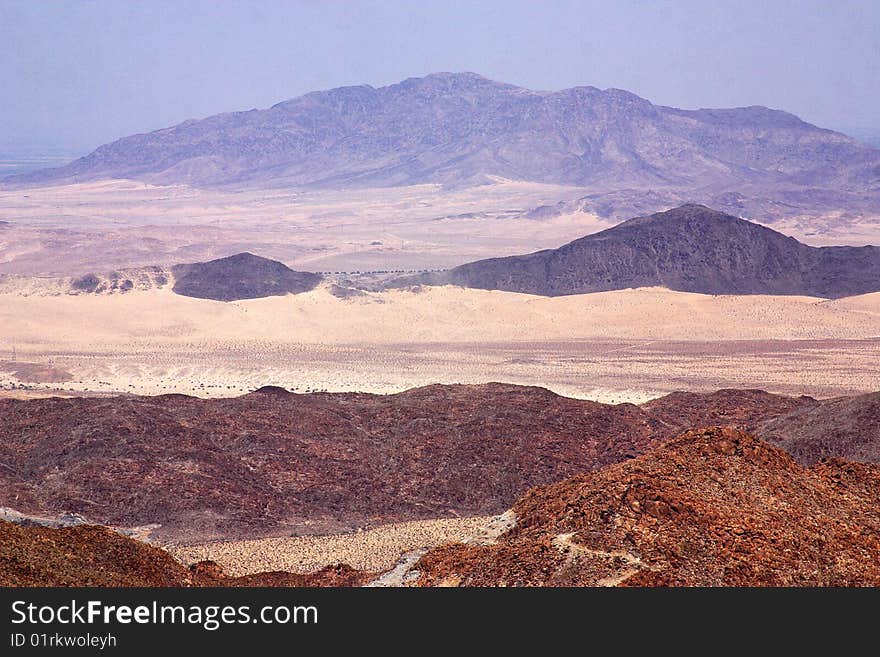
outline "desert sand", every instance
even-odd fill
[[[79,295],[5,291],[0,298],[0,388],[72,392],[186,393],[202,396],[233,396],[270,384],[302,392],[311,390],[393,392],[431,383],[477,383],[496,381],[544,386],[562,394],[608,402],[640,402],[676,389],[708,390],[723,387],[760,387],[774,392],[827,396],[875,390],[880,370],[880,293],[832,301],[806,297],[712,296],[649,288],[553,298],[451,287],[395,290],[342,299],[333,296],[325,286],[308,293],[228,303],[182,297],[165,288],[119,294]]]
[[[394,523],[355,533],[315,536],[269,538],[253,540],[216,542],[186,546],[166,546],[167,550],[177,559],[187,565],[209,558],[221,565],[226,573],[232,576],[248,575],[263,571],[281,570],[298,573],[310,573],[330,564],[345,563],[356,569],[374,572],[388,570],[407,552],[466,540],[478,532],[492,520],[492,516],[468,517]]]
[[[231,396],[271,384],[299,390],[395,392],[423,384],[496,381],[545,386],[563,394],[609,402],[640,402],[675,389],[707,390],[722,387],[761,387],[777,392],[825,396],[874,390],[880,374],[880,294],[830,301],[806,297],[712,296],[643,289],[554,298],[448,287],[390,291],[338,299],[325,286],[306,294],[229,303],[183,298],[165,288],[110,295],[72,295],[55,277],[107,272],[113,269],[205,260],[246,250],[281,260],[292,267],[362,280],[351,272],[443,268],[478,258],[554,247],[612,224],[595,216],[577,213],[541,219],[527,219],[527,212],[540,205],[579,198],[583,189],[499,180],[492,184],[455,190],[428,185],[395,188],[330,191],[203,189],[114,181],[0,192],[0,255],[0,362],[0,394],[15,395],[179,392],[204,396]],[[880,233],[880,224],[862,223],[856,235],[839,235],[839,216],[789,221],[777,227],[809,242],[864,243]]]

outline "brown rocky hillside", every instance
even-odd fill
[[[370,574],[356,572],[345,566],[334,566],[306,575],[282,572],[260,573],[244,577],[227,577],[214,562],[201,562],[190,568],[184,567],[163,550],[118,534],[105,527],[88,525],[59,528],[20,525],[0,520],[0,586],[26,587],[40,586],[117,587],[266,586],[350,586],[363,584],[371,578]]]
[[[877,396],[821,401],[743,390],[725,390],[710,394],[676,393],[643,405],[609,405],[562,397],[544,389],[500,384],[425,387],[391,395],[317,393],[301,395],[271,388],[237,398],[206,400],[182,396],[0,400],[0,505],[31,515],[53,516],[72,511],[98,523],[122,526],[162,525],[155,535],[163,541],[335,532],[394,521],[494,514],[505,510],[531,487],[551,483],[632,458],[687,429],[712,424],[741,427],[784,447],[806,464],[824,455],[877,462]]]
[[[417,565],[420,585],[514,586],[880,586],[880,467],[837,460],[826,461],[809,468],[798,465],[789,454],[744,432],[726,428],[710,428],[685,433],[638,458],[530,491],[513,506],[518,523],[494,545],[451,545],[431,550]]]

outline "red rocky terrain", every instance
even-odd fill
[[[880,586],[880,467],[833,459],[808,468],[798,465],[788,453],[739,430],[718,427],[688,432],[635,459],[530,491],[513,506],[518,523],[493,545],[449,545],[429,551],[416,566],[420,585],[518,586]]]
[[[155,537],[177,541],[339,531],[393,521],[503,512],[531,487],[550,483],[632,458],[687,429],[712,424],[740,426],[785,446],[807,463],[812,455],[872,459],[878,455],[864,444],[877,444],[877,396],[820,402],[809,398],[788,398],[755,391],[721,391],[710,394],[676,393],[644,405],[608,405],[566,398],[540,388],[491,384],[475,386],[430,386],[392,395],[312,393],[301,396],[271,387],[238,398],[205,400],[184,396],[0,400],[0,505],[33,515],[81,514],[91,521],[118,526],[161,525]],[[846,434],[828,432],[837,413],[844,413]],[[797,447],[821,433],[820,448]]]
[[[793,411],[760,423],[760,434],[763,438],[786,449],[801,463],[813,463],[822,458],[840,457],[859,462],[880,463],[880,392],[856,396],[831,399],[812,404],[803,404]]]

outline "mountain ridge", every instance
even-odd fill
[[[788,453],[740,430],[720,426],[687,431],[638,457],[546,486],[533,488],[512,507],[517,523],[494,542],[486,544],[450,544],[432,549],[414,565],[418,586],[875,586],[880,583],[877,503],[880,499],[880,467],[833,459],[807,467],[797,464]]]

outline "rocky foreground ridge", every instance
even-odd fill
[[[227,577],[218,565],[209,561],[200,562],[188,568],[175,561],[166,551],[122,535],[102,526],[86,525],[58,528],[16,524],[0,520],[0,586],[26,587],[39,586],[114,587],[210,587],[215,586],[256,587],[347,586],[360,585],[372,579],[371,574],[354,571],[343,565],[328,568],[306,575],[283,572],[269,572],[240,577]]]
[[[745,390],[724,390],[709,394],[675,393],[642,405],[611,405],[562,397],[544,389],[502,384],[427,386],[394,395],[343,393],[294,394],[270,387],[236,398],[207,400],[181,396],[0,400],[0,424],[5,438],[0,445],[0,505],[38,517],[77,513],[97,523],[125,527],[157,525],[156,538],[184,542],[277,535],[333,533],[405,520],[491,515],[505,511],[531,487],[548,484],[631,459],[689,428],[711,424],[741,427],[789,450],[805,465],[827,456],[880,463],[880,393],[824,401]]]

